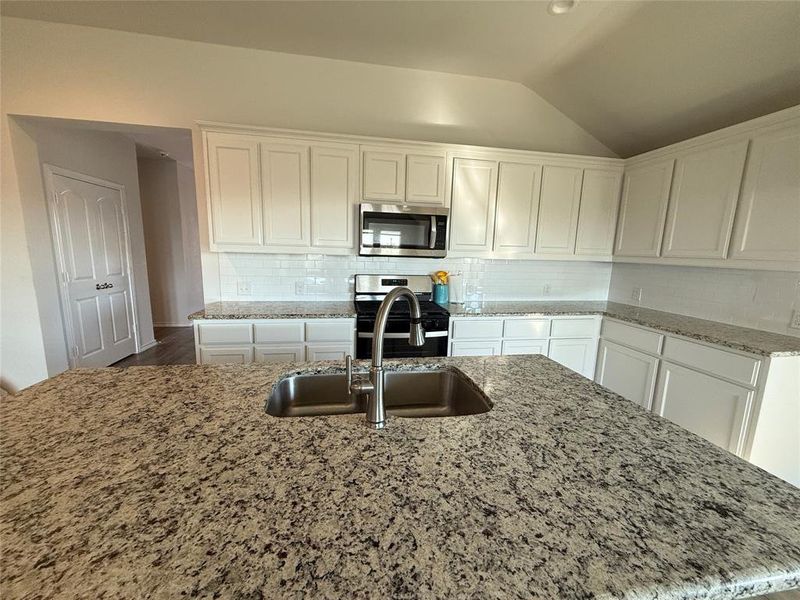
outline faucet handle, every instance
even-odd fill
[[[346,380],[347,390],[348,394],[351,393],[352,382],[353,378],[352,361],[352,357],[349,353],[345,358],[346,372]]]

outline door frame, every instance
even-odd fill
[[[60,310],[62,318],[65,347],[70,370],[76,368],[76,357],[73,351],[75,345],[75,332],[69,305],[69,292],[67,282],[65,278],[66,270],[63,241],[59,229],[59,216],[56,205],[56,195],[54,177],[56,175],[115,190],[120,193],[126,257],[126,272],[130,285],[132,324],[136,353],[141,352],[135,281],[132,265],[132,256],[125,186],[117,183],[46,163],[42,163],[50,226],[52,247],[56,262]]]

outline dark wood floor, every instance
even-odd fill
[[[158,327],[154,329],[155,338],[159,343],[155,346],[138,354],[134,354],[119,361],[110,366],[118,367],[189,364],[195,364],[195,352],[193,332],[193,327]]]

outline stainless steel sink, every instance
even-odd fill
[[[385,405],[389,414],[402,417],[437,417],[471,415],[491,411],[491,401],[465,376],[454,368],[423,371],[385,371]],[[278,417],[307,416],[364,413],[366,409],[365,395],[349,395],[346,375],[342,374],[313,374],[292,376],[282,380],[276,385],[267,403],[267,414]]]

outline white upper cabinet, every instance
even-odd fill
[[[507,162],[500,162],[497,191],[495,224],[493,248],[498,253],[521,254],[532,254],[534,250],[542,170],[541,165]]]
[[[332,144],[330,145],[312,145],[311,152],[310,195],[311,199],[311,238],[313,246],[321,248],[350,248],[354,247],[355,209],[358,199],[357,189],[358,149],[356,145]]]
[[[704,148],[677,157],[671,191],[662,253],[664,257],[726,258],[735,209],[739,194],[748,143],[746,139]]]
[[[536,254],[570,254],[574,253],[581,193],[581,188],[583,172],[581,168],[545,165],[543,169],[536,244]]]
[[[737,214],[731,254],[731,258],[761,260],[794,261],[800,260],[800,127],[795,119],[795,124],[753,136]]]
[[[426,204],[441,206],[445,205],[445,155],[432,155],[410,154],[406,158],[406,201],[411,204]]]
[[[612,255],[620,192],[621,176],[620,171],[614,171],[595,169],[584,169],[575,251],[576,255]]]
[[[261,170],[264,228],[264,243],[268,245],[309,247],[309,150],[307,145],[270,142],[260,143]]]
[[[616,240],[615,255],[635,257],[657,257],[660,249],[674,164],[674,158],[662,161],[638,165],[626,170],[620,207]]]
[[[370,200],[386,202],[403,202],[405,198],[405,153],[397,151],[363,150],[363,179],[362,196],[364,200]]]
[[[456,158],[453,162],[453,174],[450,231],[450,250],[476,253],[483,253],[492,250],[498,171],[497,161]]]
[[[445,189],[445,153],[420,149],[397,147],[380,147],[364,146],[362,150],[362,198],[366,201],[393,203],[403,203],[444,206],[446,202]]]
[[[233,246],[261,245],[263,240],[261,192],[259,172],[259,146],[258,139],[248,136],[208,133],[206,149],[209,201],[210,205],[211,243],[223,250]]]

